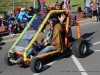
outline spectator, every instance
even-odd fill
[[[84,0],[84,10],[86,5],[86,0]]]
[[[3,17],[4,16],[0,15],[0,26],[4,26],[3,23]]]
[[[44,19],[46,17],[46,13],[42,10],[41,11],[40,10],[38,14],[40,14],[42,19]]]
[[[62,7],[64,2],[62,1],[63,2],[59,2],[57,1],[55,5],[55,8],[58,9],[62,10],[63,8]]]
[[[17,25],[18,25],[18,23],[12,14],[13,14],[13,10],[11,8],[7,13],[6,11],[6,15],[5,15],[8,23],[14,25],[12,26]]]
[[[43,10],[45,4],[45,0],[38,0],[40,1],[41,9],[39,10]]]
[[[23,28],[27,25],[29,17],[30,18],[32,18],[32,16],[30,16],[25,12],[25,8],[24,8],[19,9],[21,10],[19,14],[18,13],[18,18],[21,23],[25,23],[24,24]]]
[[[20,8],[15,8],[14,10],[15,16],[18,20],[18,15],[20,12]]]
[[[51,4],[47,6],[48,11],[52,10],[52,5]]]
[[[97,0],[97,4],[100,5],[100,0]]]
[[[90,11],[93,17],[93,2],[91,2],[90,5]]]
[[[91,0],[86,0],[85,8],[86,18],[88,18],[89,17],[90,7]]]
[[[3,19],[3,17],[4,16],[0,15],[0,19]]]
[[[13,14],[13,12],[11,8],[8,12],[6,12],[7,21],[9,25],[8,27],[9,33],[10,37],[11,36],[15,35],[13,31],[13,30],[16,24],[17,26],[18,23],[15,19],[12,14]]]
[[[77,13],[76,18],[78,21],[84,18],[85,16],[84,12],[81,7],[80,5],[77,10]]]
[[[33,16],[34,14],[34,9],[35,8],[31,7],[30,6],[28,14],[29,16]],[[31,19],[32,18],[29,18],[29,22]]]
[[[98,13],[99,13],[97,1],[95,0],[92,2],[91,3],[91,10],[93,11],[93,15],[92,20],[94,22],[98,22]]]
[[[40,1],[38,0],[37,0],[38,4],[38,9],[41,9]]]
[[[33,7],[29,7],[29,11],[28,14],[29,16],[33,16],[34,14],[34,8]]]
[[[15,18],[13,16],[13,12],[11,8],[7,13],[6,11],[6,17],[8,18],[6,18],[8,22],[13,18]]]
[[[98,16],[98,20],[100,20],[100,0],[97,0],[98,8],[99,11]]]
[[[70,14],[71,12],[70,0],[64,0],[64,9],[69,11]]]
[[[49,11],[46,5],[45,4],[43,11],[46,15]],[[51,8],[52,10],[52,6],[50,6]]]
[[[26,11],[27,15],[29,10],[26,8],[25,7],[24,11],[25,13]]]
[[[2,27],[6,30],[4,31],[8,31],[8,25],[9,25],[7,21],[6,22],[4,18],[1,14],[0,17],[0,26],[4,26]]]

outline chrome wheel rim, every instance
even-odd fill
[[[84,53],[86,52],[86,45],[84,44],[82,44],[81,48],[81,52]]]
[[[39,61],[37,61],[35,65],[36,69],[39,70],[41,69],[42,65],[43,64]]]

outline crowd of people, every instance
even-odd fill
[[[92,21],[94,22],[98,22],[99,20],[100,13],[100,9],[99,4],[100,6],[99,0],[84,0],[84,9],[86,14],[86,18],[88,18],[90,15],[91,12],[92,16]]]
[[[21,30],[23,30],[26,26],[27,24],[30,20],[34,14],[33,9],[33,7],[28,8],[30,9],[23,8],[19,8],[15,10],[14,11],[14,16],[13,14],[13,10],[11,9],[5,12],[4,15],[5,16],[0,16],[0,26],[5,26],[6,31],[9,31],[9,35],[11,36],[15,35],[14,32]]]
[[[98,22],[99,20],[99,9],[100,11],[99,6],[99,1],[97,0],[84,0],[84,11],[81,7],[80,5],[77,9],[77,13],[72,13],[70,4],[70,0],[65,0],[61,2],[57,1],[55,4],[55,8],[54,6],[53,8],[51,4],[47,6],[45,4],[46,1],[44,0],[37,0],[38,2],[38,9],[39,13],[46,16],[46,15],[50,10],[54,9],[56,10],[57,8],[57,10],[61,9],[59,10],[65,9],[63,10],[68,10],[68,12],[72,15],[75,20],[79,21],[83,19],[88,19],[86,18],[92,17],[92,21],[94,22]],[[6,30],[10,31],[9,32],[9,35],[15,35],[14,33],[14,29],[17,30],[19,30],[24,29],[27,24],[31,19],[35,12],[34,13],[34,9],[33,7],[29,7],[29,9],[25,8],[19,8],[15,10],[14,11],[15,16],[14,14],[13,16],[13,10],[11,9],[4,13],[4,17],[2,16],[0,16],[0,24],[1,26],[5,25],[6,26]],[[3,20],[4,19],[6,20]]]
[[[37,51],[36,56],[42,54],[46,53],[47,52],[55,50],[64,51],[64,42],[63,44],[64,39],[64,35],[61,35],[65,33],[65,28],[64,21],[66,18],[66,14],[62,13],[58,16],[57,15],[57,20],[58,18],[59,22],[56,22],[56,19],[53,18],[49,19],[49,23],[50,24],[46,25],[45,31],[42,38],[41,39],[38,43],[42,45],[40,46],[44,48],[40,49],[42,50],[38,52]],[[57,10],[60,9],[68,10],[68,12],[72,15],[75,20],[79,20],[83,18],[89,18],[90,15],[92,15],[93,20],[92,18],[93,23],[94,21],[98,21],[99,17],[99,4],[97,0],[86,0],[85,2],[84,9],[86,10],[82,10],[81,6],[78,7],[76,15],[75,13],[74,15],[71,11],[70,0],[65,0],[61,2],[59,2],[57,1],[55,5],[55,7],[54,9],[51,5],[47,6],[45,4],[45,0],[38,0],[38,5],[39,13],[46,16],[46,15],[48,12],[49,11],[53,9]],[[23,30],[25,28],[27,24],[30,20],[34,14],[35,12],[34,13],[34,8],[32,7],[28,8],[30,9],[21,8],[17,10],[15,10],[15,18],[13,15],[13,10],[10,9],[10,10],[5,13],[5,18],[8,25],[7,26],[8,32],[9,30],[9,35],[12,35],[10,36],[14,35],[13,28],[16,27],[16,28],[20,26]],[[3,22],[2,18],[3,20],[3,16],[0,16],[0,18]],[[4,22],[0,23],[3,24],[3,23]],[[96,20],[95,18],[96,15]],[[63,6],[64,4],[64,8]]]

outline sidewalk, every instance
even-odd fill
[[[5,27],[3,26],[2,26],[0,28],[0,37],[7,36],[9,34],[7,33],[9,32],[5,31]]]
[[[3,39],[1,40],[11,39],[15,37],[18,37],[20,35],[21,31],[20,31],[14,34],[17,34],[14,36],[9,36],[9,32],[7,31],[5,31],[5,27],[4,26],[0,26],[0,40]]]
[[[1,26],[0,29],[0,40],[2,38],[4,40],[10,39],[16,37],[17,37],[21,34],[19,33],[18,33],[14,36],[9,36],[9,33],[3,29],[5,29],[5,27]],[[81,20],[77,22],[81,24],[84,23],[89,22],[91,19],[84,19],[86,20]]]
[[[2,37],[9,36],[9,32],[7,31],[5,31],[5,27],[4,26],[0,26],[0,37]],[[17,34],[21,32],[19,32],[15,33],[17,32],[14,33]]]

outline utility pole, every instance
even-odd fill
[[[13,1],[13,17],[14,15],[14,0]]]
[[[35,0],[33,0],[33,6],[35,10],[36,6],[35,8],[36,4],[35,6]]]
[[[12,4],[13,15],[14,17],[14,0],[9,0],[13,3]]]

